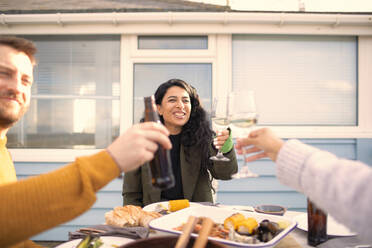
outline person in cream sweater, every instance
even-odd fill
[[[268,157],[276,163],[276,171],[278,180],[282,183],[306,195],[321,208],[330,214],[339,222],[345,225],[357,233],[364,243],[372,244],[372,227],[371,223],[372,215],[372,210],[371,206],[372,198],[372,168],[369,166],[359,161],[355,161],[339,158],[333,154],[305,144],[297,140],[292,139],[285,142],[279,138],[269,129],[265,128],[250,132],[248,137],[237,140],[236,151],[241,154],[244,146],[249,146],[245,153],[252,153],[246,159],[246,161],[253,161],[264,157]]]

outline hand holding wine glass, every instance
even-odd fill
[[[231,93],[230,94],[230,98],[231,106],[230,104],[231,120],[231,124],[241,129],[242,133],[243,133],[242,137],[246,137],[248,134],[250,129],[256,125],[258,116],[257,116],[255,100],[254,91],[236,91]],[[243,147],[243,166],[240,171],[232,176],[233,178],[237,178],[258,177],[259,175],[250,171],[245,159],[245,151]]]
[[[228,125],[230,121],[229,118],[228,108],[229,104],[228,98],[227,96],[223,96],[221,97],[216,97],[213,99],[211,115],[212,125],[213,131],[214,129],[218,136],[221,132],[221,130],[225,129]],[[218,146],[218,153],[214,156],[210,157],[211,160],[216,161],[230,161],[230,159],[224,156],[222,152],[221,151],[221,146]]]

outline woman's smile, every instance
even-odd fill
[[[186,115],[185,112],[181,111],[183,112],[178,111],[176,112],[174,112],[174,116],[179,119],[184,119]]]

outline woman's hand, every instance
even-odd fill
[[[268,157],[275,162],[277,158],[277,154],[284,143],[284,141],[276,136],[270,129],[266,128],[262,128],[251,132],[248,136],[249,137],[237,139],[237,143],[235,147],[238,154],[243,154],[243,149],[245,149],[245,154],[247,155],[251,153],[257,153],[250,156],[246,156],[246,161],[248,162],[256,160],[264,157]],[[246,146],[251,146],[247,148]]]
[[[224,144],[229,137],[230,133],[229,130],[225,129],[226,130],[219,131],[217,132],[217,136],[215,137],[213,141],[213,145],[218,149],[220,149]]]

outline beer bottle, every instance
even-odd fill
[[[157,187],[163,190],[171,188],[175,185],[175,181],[173,173],[169,150],[164,149],[161,145],[158,144],[158,149],[156,152],[152,161],[149,162],[152,176],[152,182],[153,186]],[[155,100],[154,99],[154,95],[144,98],[145,106],[145,121],[152,121],[160,123],[159,115],[156,110]]]
[[[326,213],[321,209],[316,206],[310,199],[307,199],[307,203],[308,225],[308,244],[311,246],[316,246],[324,242],[328,239],[327,234],[327,213]]]

